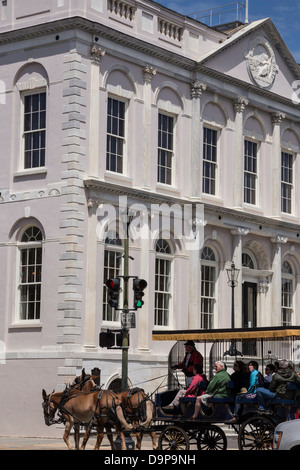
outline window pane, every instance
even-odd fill
[[[46,137],[45,130],[41,130],[46,128],[46,93],[38,93],[29,96],[25,96],[24,101],[24,168],[32,168],[44,166],[45,162],[45,151]],[[33,148],[35,152],[30,152]]]

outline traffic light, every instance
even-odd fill
[[[144,295],[144,290],[147,286],[147,282],[143,279],[135,279],[133,280],[134,300],[134,309],[141,308],[144,303],[145,302],[141,299]]]
[[[120,349],[122,346],[122,341],[123,335],[122,330],[108,330],[105,332],[100,332],[99,337],[99,343],[100,347],[106,348],[109,349]]]
[[[108,303],[111,307],[118,308],[120,289],[120,280],[119,278],[116,278],[112,279],[108,279],[106,282],[106,286],[108,290]]]

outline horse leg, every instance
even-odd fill
[[[156,433],[157,432],[154,431],[150,432],[150,435],[152,440],[152,444],[153,450],[156,450],[157,448]]]
[[[127,450],[125,439],[125,437],[123,431],[118,427],[116,427],[116,431],[119,438],[121,442],[121,450]]]
[[[136,439],[135,450],[141,450],[142,439],[143,435],[141,431],[136,431]],[[140,428],[139,427],[139,422],[137,421],[133,421],[133,424],[136,429]]]
[[[73,448],[72,446],[69,438],[71,430],[73,423],[71,421],[67,421],[65,426],[65,430],[64,433],[63,438],[69,450],[73,450]]]
[[[74,425],[74,435],[75,449],[78,450],[79,450],[80,431],[80,427],[78,423],[77,423],[75,424]]]
[[[95,450],[99,450],[101,444],[104,436],[103,428],[104,430],[104,424],[100,423],[102,424],[97,423],[97,438],[96,443],[94,449]]]
[[[81,450],[85,450],[86,445],[89,438],[90,437],[91,429],[90,427],[87,427],[85,433],[83,437],[82,443],[80,449]]]
[[[113,450],[115,450],[115,445],[113,439],[113,434],[111,430],[111,428],[106,428],[107,437],[110,443],[112,451]]]

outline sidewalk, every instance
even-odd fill
[[[58,438],[20,437],[6,437],[0,436],[0,450],[60,450],[68,450],[66,445],[62,437]],[[152,443],[148,436],[144,436],[142,443],[142,450],[152,450]],[[94,446],[96,442],[96,436],[91,436],[86,446],[86,450],[93,450]],[[110,444],[105,436],[101,445],[100,450],[111,450]],[[70,440],[73,446],[74,444],[74,439],[72,434]],[[136,440],[132,435],[134,441]]]

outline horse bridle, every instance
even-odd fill
[[[55,414],[56,410],[54,407],[51,407],[51,401],[52,393],[50,393],[47,397],[42,404],[42,406],[44,413],[45,424],[48,426],[52,425],[53,424],[59,424],[62,422],[62,418],[61,416],[56,419],[54,419]],[[51,419],[50,415],[51,411],[53,413],[53,417]]]

